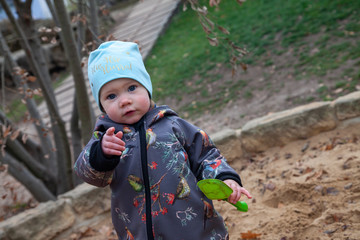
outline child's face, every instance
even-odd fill
[[[150,107],[150,99],[147,91],[141,84],[136,81],[132,79],[126,78],[122,78],[111,81],[107,83],[101,88],[100,93],[100,102],[103,108],[111,120],[119,123],[126,124],[133,124],[137,122],[141,119],[143,115],[147,113]]]

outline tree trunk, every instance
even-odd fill
[[[76,94],[74,97],[72,115],[70,124],[71,128],[72,143],[73,151],[73,156],[76,160],[82,149],[81,130],[79,124],[79,116],[77,100]],[[78,39],[77,38],[78,52],[80,57],[82,58],[84,52],[81,50],[85,47],[86,41],[86,37],[85,30],[87,25],[84,20],[86,19],[86,3],[82,0],[78,0],[78,16],[79,18],[77,24],[78,25],[77,29],[77,33]],[[93,111],[90,104],[90,120],[92,126],[95,118]],[[77,185],[83,182],[74,174],[74,184]]]
[[[87,89],[84,76],[81,68],[80,59],[76,45],[74,35],[70,23],[69,17],[66,10],[63,0],[53,1],[62,30],[64,43],[63,41],[64,47],[74,79],[78,110],[80,118],[81,126],[81,134],[84,145],[90,139],[92,132],[92,124],[90,120],[91,114],[90,104],[88,96]]]
[[[38,179],[32,175],[24,165],[18,162],[15,158],[10,155],[6,153],[3,157],[0,153],[0,158],[1,162],[8,164],[10,174],[25,186],[39,202],[43,202],[51,200],[56,200],[56,198],[46,187],[41,180]]]
[[[79,126],[79,120],[77,108],[77,101],[76,96],[74,96],[73,103],[73,110],[70,124],[71,130],[72,142],[73,152],[73,156],[76,160],[82,150],[81,138],[81,134]],[[83,182],[74,174],[74,182],[75,186]]]
[[[90,14],[87,19],[90,19],[90,24],[89,28],[93,35],[93,40],[98,44],[100,44],[99,33],[99,26],[98,9],[98,5],[97,1],[93,0],[89,0],[90,4]]]
[[[73,103],[73,107],[71,120],[70,124],[71,128],[72,141],[73,151],[73,155],[74,159],[77,159],[78,155],[79,155],[82,149],[81,138],[81,130],[79,124],[79,114],[77,110],[78,109],[77,98],[76,93],[74,96]],[[82,57],[82,48],[84,47],[85,41],[85,24],[83,20],[83,18],[85,15],[86,11],[85,4],[83,0],[78,0],[78,16],[79,18],[77,24],[77,43],[78,53],[81,59]],[[81,182],[79,178],[78,179],[74,173],[74,181],[75,185],[79,184]]]
[[[81,59],[83,55],[82,52],[82,50],[85,44],[85,31],[86,23],[85,25],[86,9],[86,3],[82,0],[78,0],[78,16],[79,18],[77,24],[77,46],[79,57],[79,59]]]
[[[73,108],[71,117],[70,126],[72,147],[73,159],[77,158],[82,149],[82,143],[81,132],[79,124],[79,118],[77,104],[76,94],[74,94]],[[84,45],[85,40],[83,40],[85,35],[84,31],[83,22],[79,21],[78,25],[79,39],[78,43],[79,55],[81,55],[81,50],[83,43]],[[48,6],[51,11],[53,18],[55,21],[56,26],[61,27],[59,22],[58,17],[53,4],[51,0],[46,0]],[[85,5],[81,0],[78,5],[80,13],[85,10]],[[77,185],[82,182],[82,181],[73,174],[74,185]],[[59,34],[62,43],[66,41],[63,35],[63,31],[59,33]]]
[[[51,0],[45,0],[49,9],[51,13],[56,26],[60,27],[60,24],[55,10]]]

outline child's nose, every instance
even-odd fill
[[[120,98],[119,103],[120,107],[123,107],[130,104],[131,103],[131,99],[128,97],[124,96]]]

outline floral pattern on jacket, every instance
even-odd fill
[[[215,210],[212,202],[197,188],[197,181],[202,179],[228,177],[235,179],[241,184],[239,176],[229,165],[206,133],[202,130],[177,116],[175,112],[166,106],[161,106],[150,110],[139,123],[132,125],[123,125],[113,122],[105,115],[100,116],[96,124],[94,134],[83,150],[75,164],[75,171],[85,182],[100,187],[110,185],[112,192],[112,218],[114,226],[120,239],[207,239],[211,240],[228,239],[228,234],[222,218]],[[97,171],[90,165],[92,148],[101,140],[102,136],[109,127],[115,127],[115,132],[124,131],[123,139],[126,147],[115,168],[109,171]],[[143,133],[139,129],[143,127]]]

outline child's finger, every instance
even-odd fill
[[[105,155],[113,155],[120,156],[125,149],[125,145],[109,141],[103,141],[102,144],[102,149]],[[118,141],[123,141],[121,140],[120,140]]]
[[[241,197],[241,187],[238,185],[233,188],[233,193],[230,195],[231,201],[234,205],[237,201],[239,201]]]
[[[121,131],[120,131],[116,133],[116,138],[117,136],[120,140],[123,136],[123,132]]]
[[[110,149],[106,149],[106,154],[110,156],[121,156],[122,152],[121,150]]]
[[[111,149],[115,151],[124,151],[125,149],[124,145],[116,143],[109,143],[107,147],[109,149]]]
[[[115,136],[118,138],[116,142],[121,146],[121,149],[122,151],[125,150],[125,143],[122,139],[123,135],[123,133],[124,132],[121,131],[117,132]]]
[[[240,199],[240,196],[238,192],[234,192],[229,196],[228,201],[234,204]]]
[[[244,188],[242,188],[241,192],[246,195],[248,199],[251,199],[252,197],[250,193]]]
[[[223,181],[225,182],[224,183],[228,185],[233,191],[233,193],[228,197],[228,201],[235,204],[239,199],[241,195],[240,188],[240,187],[237,182],[233,181],[235,180],[228,179]]]
[[[110,136],[114,134],[115,130],[115,128],[113,127],[109,127],[111,128],[107,129],[106,134]]]

